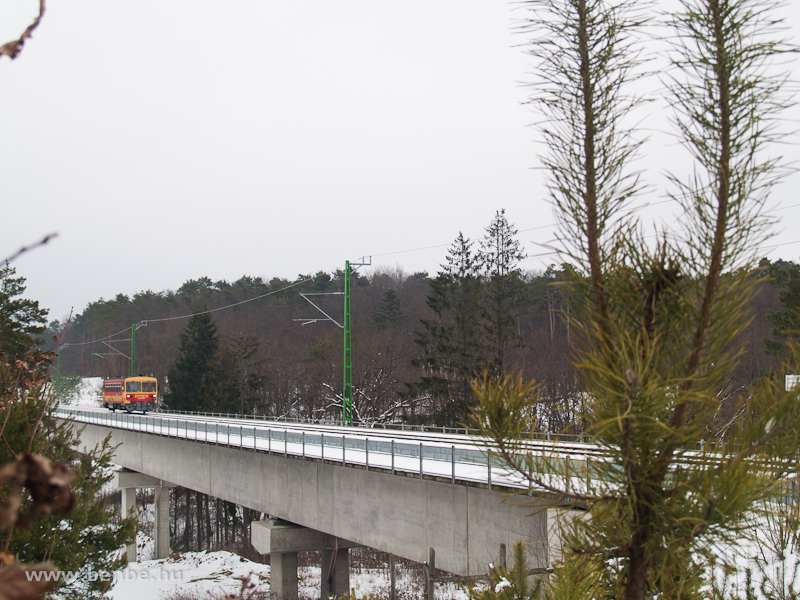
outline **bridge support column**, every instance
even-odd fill
[[[135,508],[135,493],[137,488],[155,488],[154,525],[154,551],[156,559],[167,558],[170,554],[169,513],[169,489],[177,486],[171,483],[140,473],[125,469],[116,472],[116,487],[122,490],[123,496],[123,513],[126,517],[130,510]],[[127,552],[129,562],[135,562],[138,558],[136,554],[135,542],[132,549],[128,545]]]
[[[272,552],[270,555],[270,600],[298,600],[298,575],[297,571],[298,563],[298,552]]]
[[[297,553],[307,551],[322,551],[321,566],[321,598],[339,597],[349,592],[349,549],[359,545],[319,531],[299,526],[293,523],[276,519],[251,523],[251,542],[258,552],[270,555],[271,589],[271,600],[296,600],[298,596],[297,571]]]
[[[346,594],[350,591],[349,569],[349,548],[326,548],[322,550],[321,559],[321,598],[331,597],[332,598],[340,597]],[[333,567],[333,571],[331,574],[331,567]]]
[[[132,510],[134,515],[136,515],[136,488],[125,488],[121,490],[122,499],[121,508],[122,516],[126,517],[130,515]],[[126,553],[128,562],[138,562],[136,539],[132,543],[126,546]]]
[[[170,487],[161,485],[155,488],[154,509],[154,558],[160,559],[169,557],[171,553],[170,548],[169,505],[169,493]]]

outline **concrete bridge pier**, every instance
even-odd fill
[[[270,555],[270,592],[271,600],[297,600],[298,595],[297,552],[314,551],[321,551],[321,598],[337,598],[349,592],[349,549],[360,545],[322,532],[277,519],[269,519],[251,524],[251,542],[258,552]]]
[[[334,598],[350,592],[349,569],[349,547],[323,548],[321,555],[321,598],[329,597]],[[334,541],[344,542],[334,537]]]
[[[177,485],[128,469],[122,469],[115,474],[116,487],[122,491],[122,512],[125,517],[136,509],[136,488],[155,488],[154,509],[154,559],[167,558],[170,554],[169,511],[169,489]],[[126,550],[128,562],[134,562],[138,560],[135,542],[127,546]]]

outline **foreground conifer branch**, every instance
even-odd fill
[[[717,541],[735,542],[742,534],[742,518],[781,491],[786,475],[795,472],[800,426],[798,393],[784,391],[782,374],[755,382],[743,397],[734,421],[717,428],[729,377],[742,351],[732,343],[751,320],[746,307],[756,285],[754,253],[768,234],[769,221],[761,210],[771,189],[786,171],[769,153],[769,143],[782,138],[778,115],[792,101],[784,93],[785,77],[775,70],[775,58],[789,49],[776,37],[778,4],[746,0],[684,0],[670,19],[673,69],[667,80],[677,131],[695,164],[692,176],[671,175],[674,201],[682,208],[684,234],[661,234],[656,243],[649,243],[629,206],[642,187],[629,162],[642,149],[625,116],[642,101],[626,91],[637,76],[642,18],[638,2],[593,0],[531,0],[528,30],[536,35],[531,48],[541,74],[535,99],[548,121],[542,126],[549,151],[543,158],[561,225],[560,241],[571,262],[560,285],[575,333],[574,362],[587,397],[583,436],[601,448],[607,458],[578,465],[553,453],[533,454],[521,442],[539,427],[536,386],[509,378],[476,381],[479,404],[473,421],[508,466],[542,489],[588,509],[565,533],[567,545],[562,570],[590,558],[601,574],[601,582],[584,596],[640,600],[654,596],[698,598],[705,581],[705,555]],[[561,584],[574,587],[575,582],[556,576],[551,593],[558,597]],[[785,367],[790,373],[800,362],[796,347]]]

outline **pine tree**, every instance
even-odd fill
[[[61,598],[100,598],[111,584],[92,576],[104,572],[110,573],[125,566],[126,559],[118,550],[135,538],[136,517],[117,518],[117,508],[102,495],[103,489],[113,476],[111,469],[114,450],[107,437],[99,447],[80,454],[78,436],[71,423],[54,419],[55,400],[50,393],[49,379],[45,367],[53,358],[38,351],[26,355],[23,360],[10,361],[0,358],[0,439],[0,465],[6,465],[28,452],[70,466],[76,476],[71,486],[75,496],[75,503],[67,514],[50,514],[36,520],[29,529],[16,526],[0,533],[0,551],[16,557],[23,563],[52,562],[59,570],[78,572],[79,576],[73,581],[62,581],[58,592]],[[25,497],[23,503],[28,506],[32,499]]]
[[[165,402],[170,409],[190,411],[207,410],[211,388],[217,377],[213,372],[215,366],[213,363],[220,347],[219,334],[210,314],[200,311],[189,319],[186,329],[180,334],[180,344],[175,362],[168,376],[169,391],[165,396]]]
[[[710,429],[741,351],[734,343],[749,322],[748,305],[757,281],[752,253],[764,239],[768,222],[761,210],[781,172],[779,161],[769,157],[766,144],[780,138],[779,112],[786,106],[781,76],[772,77],[768,65],[788,48],[774,37],[782,22],[773,14],[776,4],[759,0],[682,0],[669,17],[675,35],[669,86],[677,130],[695,165],[689,177],[672,174],[672,198],[681,211],[679,234],[663,235],[653,244],[628,208],[640,185],[637,173],[628,166],[640,147],[624,124],[636,100],[627,90],[635,75],[641,19],[636,2],[609,3],[602,0],[530,0],[534,55],[539,61],[543,82],[535,99],[549,121],[542,129],[549,150],[543,159],[560,222],[560,239],[574,265],[560,288],[573,317],[575,364],[587,401],[584,432],[603,459],[576,463],[555,452],[532,453],[525,442],[536,429],[537,386],[510,378],[484,378],[476,388],[481,402],[473,423],[490,439],[492,453],[540,489],[588,508],[588,518],[578,519],[566,535],[563,572],[573,572],[589,558],[595,561],[599,582],[587,588],[572,578],[556,576],[552,585],[553,596],[620,598],[703,598],[704,555],[719,542],[734,543],[743,535],[742,518],[785,489],[785,479],[796,472],[800,413],[796,392],[785,392],[781,376],[759,379],[743,395],[735,417],[722,431]],[[797,369],[800,353],[794,348],[788,369]]]
[[[372,316],[372,320],[379,329],[384,329],[389,326],[396,325],[403,317],[400,301],[395,290],[390,288],[383,291],[381,295],[381,304],[379,309]]]
[[[14,277],[16,271],[6,262],[0,269],[0,351],[11,357],[22,356],[30,350],[34,345],[44,343],[39,337],[45,330],[48,310],[39,308],[38,301],[21,298],[26,288],[24,277]]]
[[[504,565],[491,566],[491,573],[492,585],[487,589],[479,591],[470,590],[470,600],[537,600],[542,597],[542,579],[531,580],[528,569],[526,546],[524,542],[518,541],[513,546],[512,551],[514,560],[512,568],[508,570]]]
[[[476,259],[472,251],[472,242],[460,233],[448,251],[446,263],[436,277],[430,281],[431,292],[426,299],[426,303],[434,313],[433,319],[421,319],[423,330],[417,333],[415,341],[421,348],[423,355],[412,364],[425,370],[420,382],[411,386],[409,393],[420,395],[428,395],[433,399],[435,424],[443,426],[455,426],[466,421],[469,414],[469,409],[474,400],[470,382],[483,367],[483,348],[480,341],[480,306],[479,302],[481,286]]]
[[[242,405],[242,356],[237,349],[222,341],[210,313],[199,312],[190,318],[186,328],[181,334],[177,358],[168,375],[169,393],[165,395],[165,401],[171,409],[178,410],[234,413],[240,410]],[[251,342],[238,345],[252,358],[253,347]],[[256,384],[257,380],[250,379],[250,384]]]
[[[497,212],[491,223],[487,228],[477,259],[480,265],[484,282],[481,307],[482,326],[487,349],[490,354],[492,367],[496,373],[501,374],[507,370],[507,353],[510,348],[522,346],[523,339],[518,330],[518,319],[525,297],[525,288],[519,263],[526,257],[515,237],[517,232],[508,221],[504,209]]]

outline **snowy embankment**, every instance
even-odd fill
[[[167,597],[178,591],[190,597],[204,598],[207,594],[218,598],[228,593],[236,595],[241,587],[242,579],[250,579],[257,587],[257,591],[268,591],[269,566],[252,562],[229,552],[191,552],[159,560],[147,560],[130,564],[122,571],[115,573],[116,583],[107,595],[114,600],[130,600],[155,599]]]
[[[103,377],[84,377],[71,386],[63,386],[66,388],[59,399],[60,405],[75,406],[89,406],[96,407],[102,405],[102,395]]]
[[[116,583],[107,595],[113,600],[133,600],[169,598],[181,591],[182,597],[197,599],[220,598],[226,594],[236,595],[245,579],[256,587],[251,591],[265,593],[269,591],[270,566],[253,562],[226,551],[212,552],[190,552],[159,560],[148,560],[129,564],[127,568],[115,574]],[[350,576],[350,584],[357,597],[374,596],[388,598],[390,584],[386,569],[365,569],[355,568]],[[319,598],[320,586],[320,567],[299,567],[299,598],[310,599]],[[423,593],[422,584],[407,570],[398,567],[396,583],[399,598],[420,598]],[[436,596],[456,600],[468,600],[466,591],[453,584],[438,584]]]

